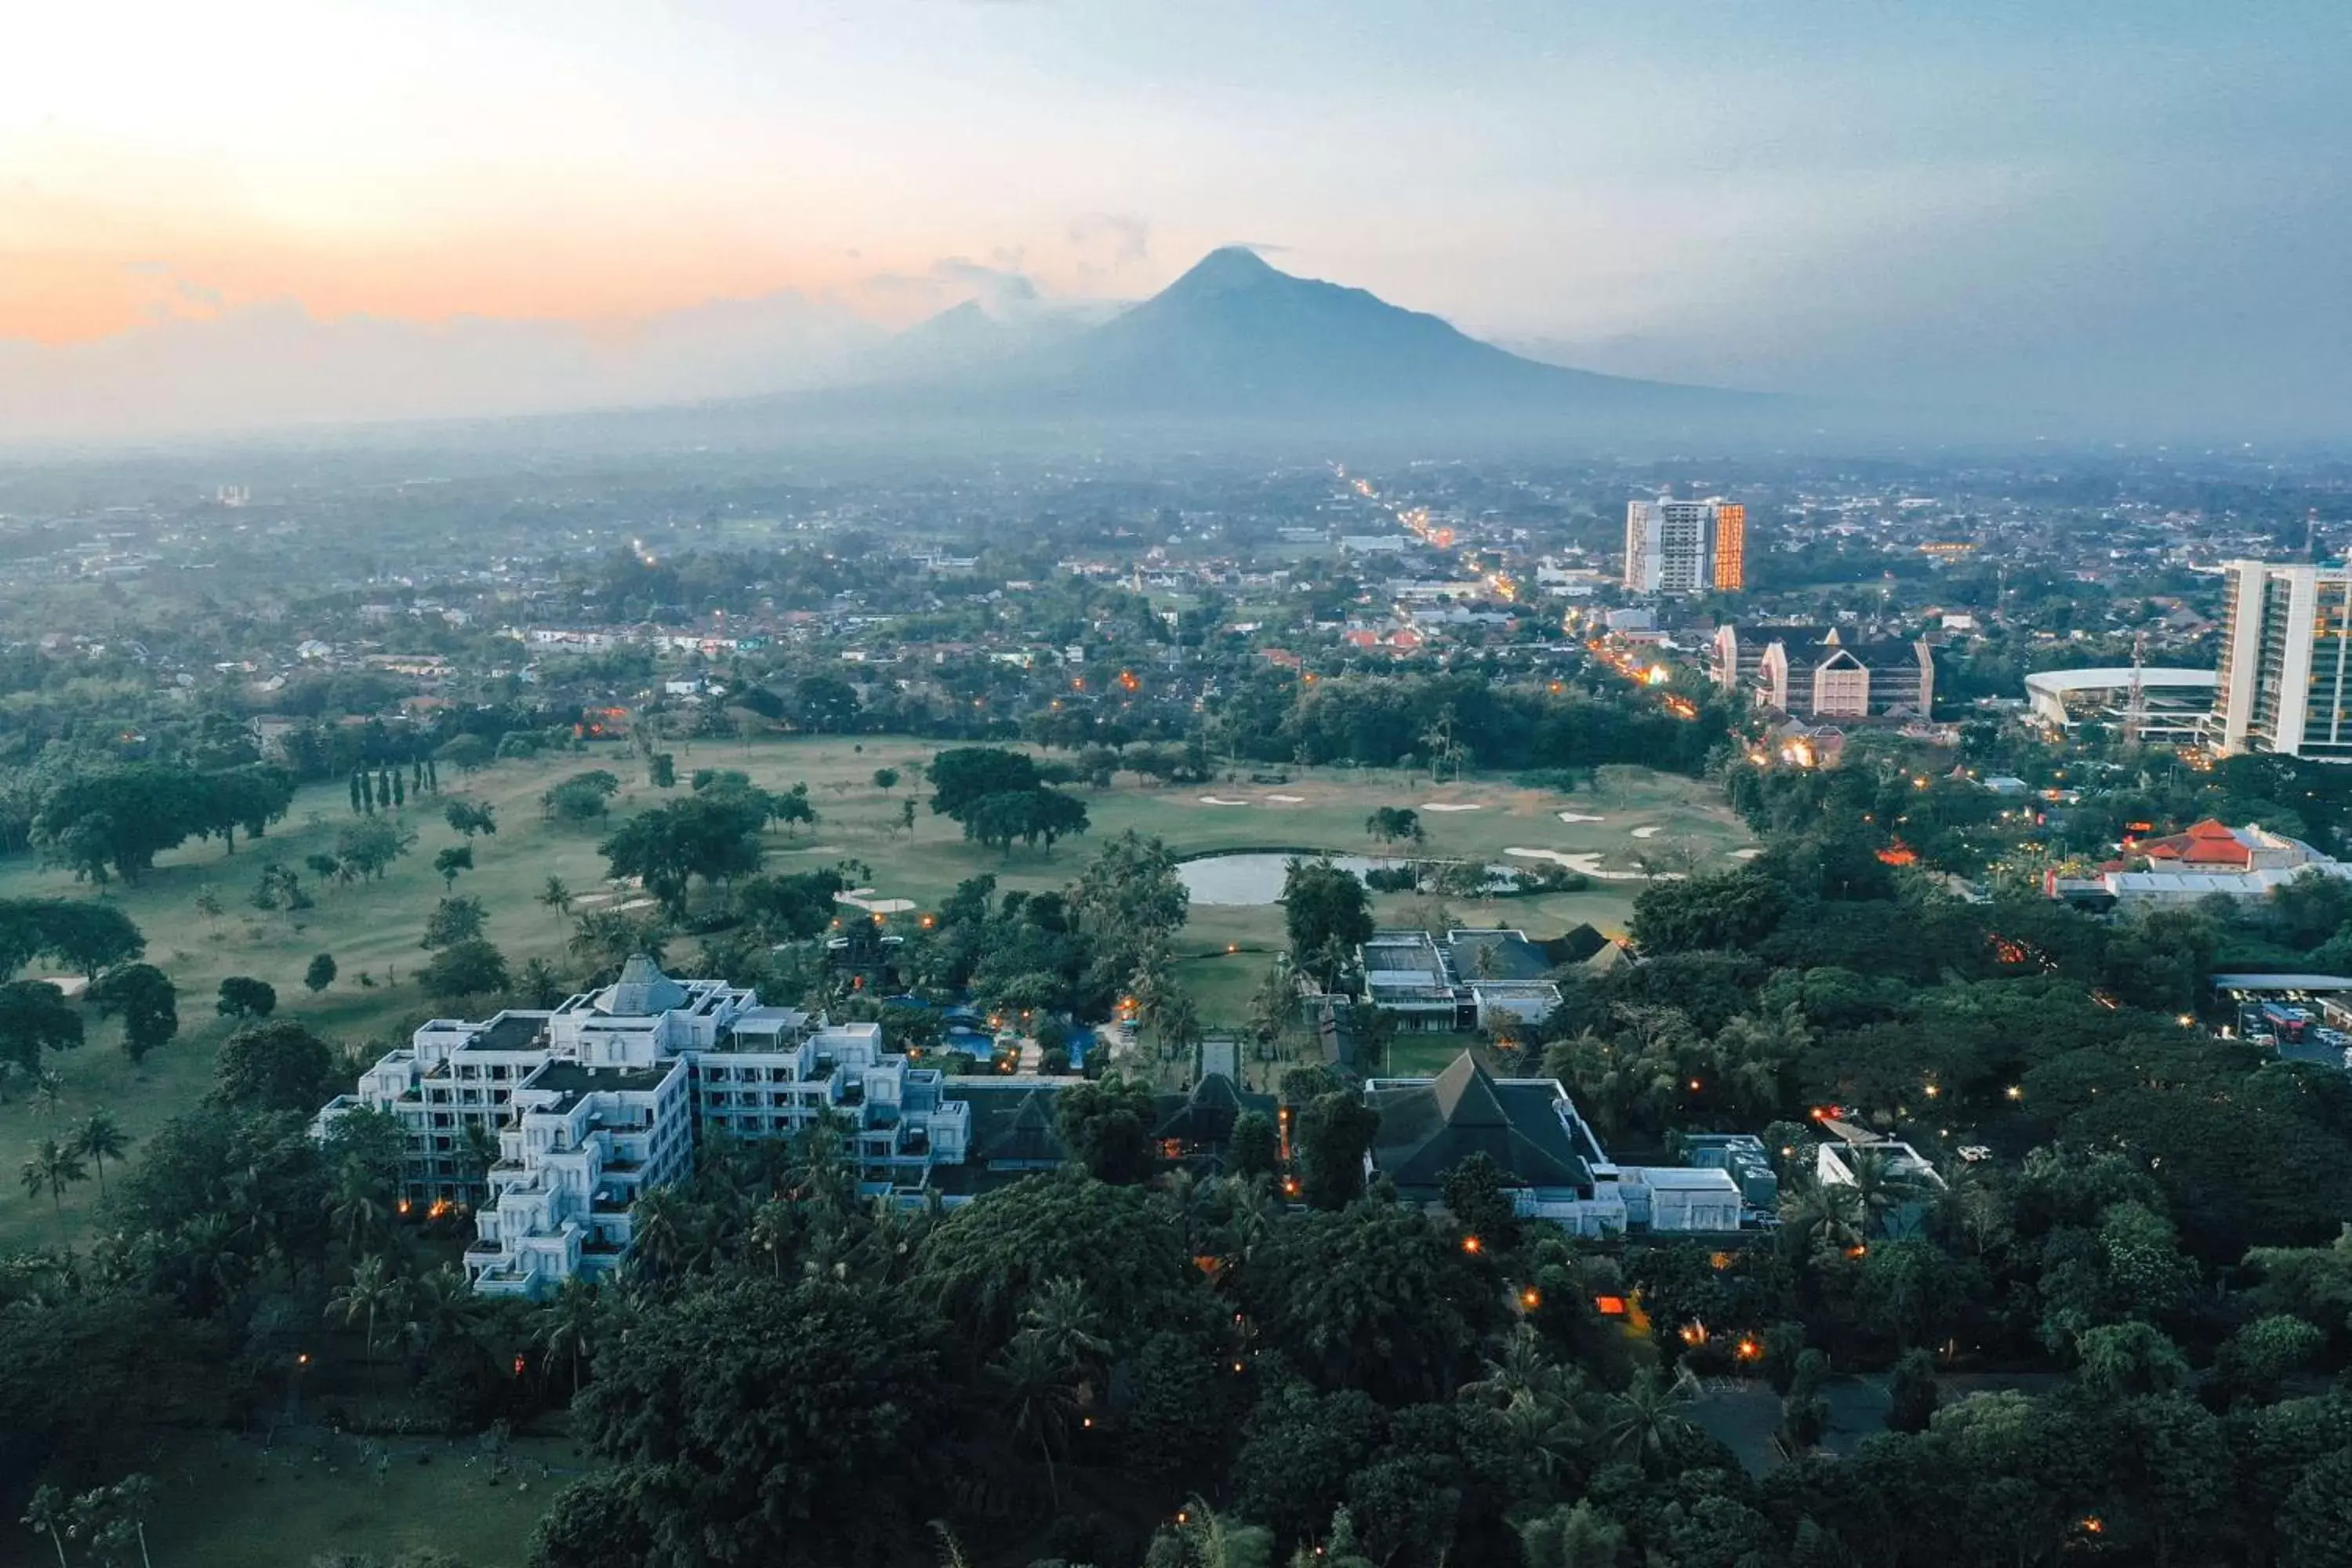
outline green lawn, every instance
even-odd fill
[[[382,1441],[394,1458],[380,1481],[362,1458],[362,1439],[310,1431],[269,1445],[225,1434],[203,1433],[171,1438],[152,1467],[162,1489],[147,1537],[153,1561],[184,1568],[304,1568],[331,1549],[387,1556],[415,1547],[438,1547],[477,1568],[521,1568],[527,1560],[530,1532],[564,1483],[588,1467],[566,1439],[519,1436],[509,1450],[514,1471],[493,1486],[477,1444],[469,1439],[388,1438]]]
[[[1371,851],[1363,819],[1380,805],[1474,804],[1477,811],[1423,814],[1429,856],[1499,858],[1512,846],[1600,854],[1605,868],[1628,866],[1634,827],[1658,826],[1663,841],[1685,839],[1701,864],[1717,864],[1748,837],[1704,784],[1638,769],[1605,768],[1599,792],[1564,796],[1481,779],[1439,786],[1388,770],[1288,770],[1291,783],[1086,791],[1092,832],[1053,851],[1002,854],[964,842],[955,826],[919,808],[912,834],[895,831],[898,800],[919,791],[930,742],[811,738],[679,747],[678,768],[740,767],[765,786],[807,781],[821,820],[814,830],[770,834],[773,867],[863,860],[880,893],[932,905],[967,876],[992,872],[1007,889],[1058,888],[1082,868],[1090,842],[1129,827],[1161,837],[1181,853],[1255,847]],[[182,1036],[135,1068],[120,1052],[114,1028],[94,1023],[85,1048],[51,1058],[65,1087],[53,1120],[17,1096],[0,1109],[0,1159],[14,1163],[33,1142],[97,1106],[111,1110],[136,1139],[204,1092],[225,1026],[211,1011],[220,978],[249,973],[278,987],[281,1010],[341,1040],[392,1042],[436,1010],[415,984],[422,922],[443,887],[429,865],[435,850],[459,842],[429,796],[404,813],[420,842],[380,883],[319,889],[317,908],[296,914],[255,910],[248,901],[262,864],[328,850],[351,816],[344,785],[309,786],[278,828],[227,857],[217,844],[193,844],[164,858],[142,883],[97,895],[25,857],[0,862],[0,895],[106,896],[142,926],[153,961],[181,987]],[[622,815],[660,799],[628,753],[610,747],[588,754],[499,764],[469,780],[446,773],[444,799],[459,795],[497,807],[500,832],[475,842],[478,868],[457,882],[491,909],[489,934],[516,964],[534,955],[562,961],[570,921],[533,901],[550,874],[585,894],[604,886],[597,829],[543,825],[537,800],[549,784],[589,768],[608,768],[629,782],[615,808]],[[1213,1027],[1243,1024],[1248,997],[1284,937],[1279,907],[1199,910],[1177,942],[1182,974]],[[1621,931],[1636,882],[1598,882],[1588,892],[1454,904],[1457,917],[1554,935],[1582,921]],[[0,1252],[78,1237],[98,1193],[92,1182],[69,1192],[62,1216],[14,1191],[0,1194]],[[322,950],[336,956],[341,977],[320,996],[302,990],[303,967]],[[1404,921],[1420,902],[1406,895],[1377,900],[1382,921]],[[883,765],[903,775],[890,795],[871,783]],[[209,888],[225,911],[208,920],[195,907]],[[1601,824],[1559,822],[1562,808],[1606,817]],[[691,957],[689,938],[673,944],[674,962]]]

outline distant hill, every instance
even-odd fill
[[[909,330],[874,360],[864,384],[761,401],[800,429],[943,428],[961,433],[1087,426],[1123,435],[1155,429],[1204,441],[1233,435],[1366,434],[1631,438],[1652,442],[1742,435],[1793,416],[1793,405],[1768,396],[1609,376],[1534,362],[1472,338],[1433,315],[1400,309],[1365,290],[1286,274],[1244,247],[1216,249],[1160,292],[1094,326],[1063,319],[1045,331],[996,321],[976,305],[959,306]]]
[[[1191,416],[1254,415],[1307,416],[1416,412],[1441,416],[1722,412],[1767,400],[1742,395],[1613,377],[1538,363],[1471,338],[1437,317],[1392,306],[1368,291],[1284,273],[1247,248],[1214,250],[1161,292],[1106,323],[1003,370],[1003,389],[1051,404]]]

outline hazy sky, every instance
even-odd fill
[[[0,52],[0,426],[133,429],[320,412],[321,378],[372,383],[325,411],[367,415],[534,405],[565,395],[752,390],[772,353],[779,385],[826,374],[873,321],[896,326],[975,292],[1139,298],[1222,242],[1258,242],[1285,268],[1361,285],[1486,335],[1603,369],[1761,387],[2113,406],[2221,432],[2343,405],[2352,258],[2352,0],[2078,0],[1395,3],[1391,0],[78,0],[21,9]]]

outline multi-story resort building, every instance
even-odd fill
[[[862,1194],[923,1193],[934,1167],[961,1165],[967,1151],[971,1105],[942,1092],[943,1073],[885,1050],[878,1024],[832,1025],[796,1009],[761,1006],[754,992],[713,980],[676,981],[644,956],[630,960],[614,984],[548,1010],[509,1010],[483,1022],[432,1020],[364,1073],[354,1094],[338,1097],[320,1112],[316,1131],[362,1105],[392,1113],[407,1131],[402,1185],[404,1206],[472,1206],[478,1234],[464,1265],[485,1293],[540,1295],[573,1276],[597,1277],[616,1265],[633,1241],[632,1210],[640,1194],[688,1174],[698,1131],[748,1138],[788,1138],[829,1115],[838,1118]]]

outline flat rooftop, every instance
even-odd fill
[[[677,1065],[653,1068],[592,1068],[570,1061],[551,1061],[527,1079],[525,1087],[572,1096],[593,1092],[646,1092],[657,1089]]]

